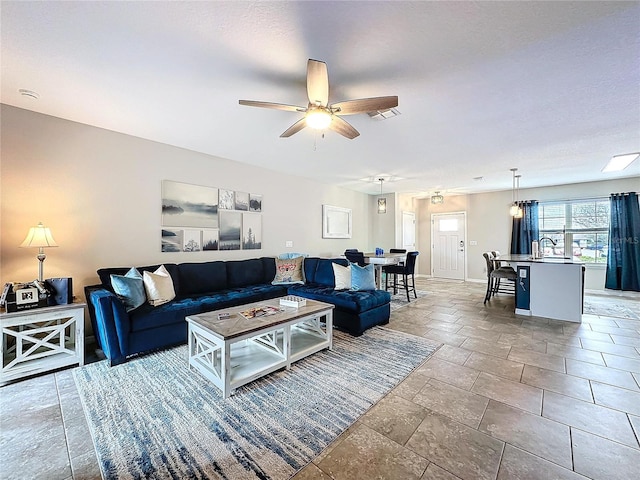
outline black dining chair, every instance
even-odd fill
[[[389,251],[389,253],[405,253],[408,251],[405,249],[401,249],[391,248]],[[400,261],[397,265],[404,266],[404,261]],[[394,277],[394,282],[395,280],[395,275]],[[383,271],[384,273],[384,270]]]
[[[498,293],[515,294],[515,283],[517,279],[517,273],[510,267],[497,267],[495,257],[492,252],[484,252],[483,256],[486,262],[487,278],[487,290],[485,296],[484,303],[485,303]],[[506,280],[507,284],[501,284],[501,280]]]
[[[417,295],[415,287],[415,277],[414,279],[416,259],[420,252],[414,251],[407,253],[406,261],[404,265],[391,265],[383,267],[383,272],[386,273],[385,286],[385,290],[388,290],[389,286],[389,279],[390,275],[393,275],[393,289],[395,295],[399,287],[404,289],[406,293],[408,302],[410,302],[410,296],[409,294],[412,290],[416,299],[417,299]],[[410,277],[411,283],[408,281]]]
[[[359,251],[355,251],[345,250],[344,254],[348,261],[352,263],[356,263],[358,265],[363,267],[366,266],[365,260],[364,257],[364,253]]]

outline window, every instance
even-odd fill
[[[539,207],[539,223],[540,237],[551,238],[557,245],[553,245],[549,240],[543,240],[540,249],[545,256],[566,257],[572,257],[585,263],[606,264],[606,258],[608,247],[608,233],[610,214],[610,204],[608,198],[600,199],[576,200],[557,202],[540,202]]]

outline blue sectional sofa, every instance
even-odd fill
[[[98,345],[113,366],[122,363],[132,355],[185,343],[187,339],[187,329],[186,316],[279,297],[289,294],[293,294],[334,304],[334,325],[354,335],[359,335],[372,326],[388,323],[390,315],[390,294],[380,290],[356,292],[334,290],[335,282],[331,263],[335,262],[345,266],[349,263],[344,259],[324,259],[311,257],[304,260],[305,285],[272,285],[276,270],[275,258],[270,257],[235,261],[218,261],[197,263],[163,264],[171,277],[176,295],[174,300],[159,306],[152,306],[147,303],[129,312],[111,287],[111,275],[124,275],[130,267],[98,269],[98,275],[102,284],[84,287],[94,334]],[[140,272],[156,270],[160,265],[137,267]]]

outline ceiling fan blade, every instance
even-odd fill
[[[279,136],[282,138],[286,138],[291,136],[306,127],[306,117],[303,117],[295,123]]]
[[[353,139],[360,135],[358,131],[346,121],[335,115],[332,116],[332,121],[328,128],[344,136],[349,139]]]
[[[289,111],[305,112],[307,110],[305,107],[276,103],[262,102],[258,101],[244,100],[239,100],[239,104],[242,105],[248,106],[265,108],[282,110]]]
[[[309,59],[308,61],[307,74],[307,91],[310,104],[322,106],[326,107],[328,104],[329,92],[328,73],[326,63],[317,60]]]
[[[390,109],[398,106],[398,96],[386,96],[384,97],[378,97],[353,100],[335,103],[331,107],[332,111],[340,115],[349,115]]]

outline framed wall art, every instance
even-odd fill
[[[164,180],[162,184],[162,225],[169,227],[183,227],[218,228],[218,188],[209,187]]]
[[[345,208],[328,205],[323,205],[323,209],[322,234],[323,238],[337,238],[339,239],[352,238],[352,210],[348,208]]]
[[[262,216],[254,213],[243,213],[242,226],[242,250],[255,249],[262,249]]]

